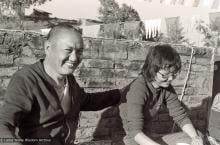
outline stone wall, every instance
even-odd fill
[[[84,50],[84,59],[75,73],[78,83],[88,91],[97,91],[115,88],[121,88],[137,77],[144,62],[144,60],[150,46],[158,44],[144,41],[118,40],[104,39],[84,38],[85,49]],[[179,96],[181,95],[189,67],[190,62],[191,50],[194,50],[189,78],[187,83],[183,98],[183,102],[189,110],[190,116],[193,121],[194,125],[203,131],[206,129],[207,121],[207,115],[208,105],[207,100],[211,99],[212,91],[213,65],[213,53],[211,49],[207,48],[199,48],[172,44],[181,55],[182,63],[182,71],[173,84]],[[4,93],[12,75],[24,65],[31,64],[44,57],[43,44],[44,37],[41,34],[17,31],[2,31],[0,33],[0,98],[2,103]],[[124,131],[121,125],[121,121],[118,115],[118,108],[109,108],[96,112],[82,112],[81,115],[76,136],[77,136],[76,143],[88,142],[91,144],[90,140],[93,140],[94,144],[119,144],[124,135]],[[154,137],[158,137],[160,135],[171,131],[172,125],[173,125],[172,120],[168,115],[166,111],[161,111],[155,118],[153,122],[149,125],[149,129]]]

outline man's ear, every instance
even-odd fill
[[[51,47],[51,44],[50,43],[47,39],[44,44],[44,46],[45,54],[48,55]]]

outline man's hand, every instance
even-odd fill
[[[194,136],[196,137],[192,137],[191,145],[203,145],[203,141],[201,137],[199,136]]]

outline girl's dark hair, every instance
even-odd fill
[[[142,72],[141,72],[144,77],[144,79],[149,81],[153,81],[156,74],[160,69],[168,69],[168,70],[172,67],[176,68],[175,69],[175,73],[179,72],[181,69],[181,61],[180,56],[174,48],[167,44],[159,44],[161,45],[151,46],[146,57],[145,62],[142,68]]]

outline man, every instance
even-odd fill
[[[209,134],[208,138],[209,140],[212,145],[220,145],[220,93],[218,93],[214,98],[210,111],[209,122],[208,130]]]
[[[81,34],[71,26],[62,24],[64,25],[59,25],[52,28],[45,43],[45,51],[46,57],[35,64],[25,67],[14,74],[5,94],[5,98],[2,109],[0,111],[0,144],[5,143],[17,145],[25,144],[60,145],[70,145],[74,144],[74,139],[79,117],[79,111],[92,111],[99,110],[118,103],[120,99],[120,95],[119,90],[113,90],[100,93],[85,93],[82,88],[80,88],[72,74],[79,64],[81,62],[83,49],[83,40]],[[15,130],[16,126],[19,129],[17,137],[15,131]],[[9,140],[18,137],[21,139]]]

